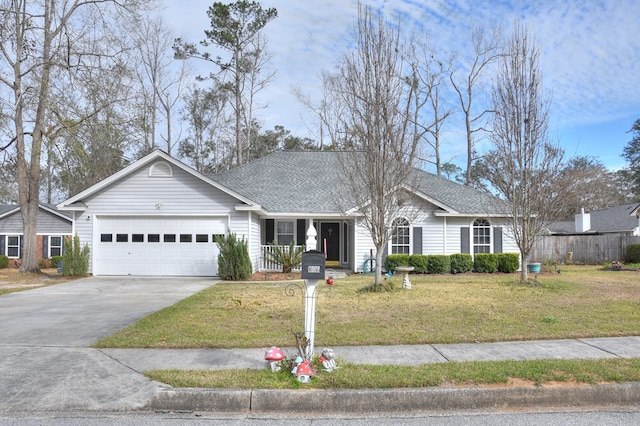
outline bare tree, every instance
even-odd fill
[[[376,249],[376,267],[375,285],[382,285],[381,269],[383,252],[391,236],[394,221],[406,208],[404,188],[410,184],[412,175],[411,160],[415,158],[418,142],[412,133],[413,129],[411,112],[415,95],[414,87],[406,81],[407,65],[403,60],[403,47],[398,27],[387,22],[381,17],[375,18],[370,8],[360,6],[355,34],[354,49],[343,56],[337,74],[325,77],[326,92],[330,97],[325,104],[333,106],[328,111],[340,112],[340,115],[327,116],[327,121],[331,123],[333,142],[336,147],[346,150],[342,156],[342,172],[349,187],[349,204],[344,204],[343,208],[356,206],[357,215],[370,234]]]
[[[414,133],[416,137],[424,140],[429,148],[425,160],[435,166],[437,175],[442,176],[442,159],[441,155],[442,131],[445,120],[454,113],[453,108],[447,106],[443,100],[443,80],[449,76],[451,65],[435,58],[437,54],[426,36],[421,40],[417,36],[412,38],[417,41],[411,45],[411,55],[413,59],[411,80],[415,86],[416,95],[414,99]]]
[[[540,47],[530,38],[527,29],[516,23],[507,50],[507,55],[502,58],[493,90],[493,130],[490,136],[493,148],[483,159],[488,171],[486,178],[492,186],[506,202],[507,208],[504,215],[510,218],[508,226],[520,251],[522,265],[521,280],[526,281],[529,256],[537,239],[546,232],[549,224],[557,219],[565,198],[561,176],[564,152],[548,138],[548,128],[550,99],[544,95],[542,84],[542,74],[539,68]]]
[[[141,92],[146,112],[143,116],[145,127],[145,145],[143,150],[145,154],[159,146],[156,140],[157,126],[161,121],[165,127],[164,134],[160,134],[167,152],[170,156],[174,145],[173,136],[173,113],[182,95],[183,87],[189,72],[186,62],[176,60],[171,53],[172,44],[175,37],[165,25],[160,17],[145,17],[135,23],[132,33],[138,54],[140,65],[137,71],[137,76],[142,88]],[[159,113],[163,117],[158,117]]]
[[[19,201],[23,223],[24,235],[23,256],[20,272],[38,272],[36,233],[41,174],[42,147],[47,130],[46,126],[53,78],[58,78],[57,73],[71,79],[84,67],[85,59],[98,57],[110,48],[113,54],[119,47],[112,37],[109,44],[100,44],[97,38],[107,39],[112,33],[109,27],[114,16],[108,10],[122,12],[127,8],[136,8],[141,1],[130,0],[125,2],[90,0],[76,0],[61,2],[50,0],[35,3],[24,0],[0,0],[0,81],[5,99],[12,98],[10,115],[13,129],[9,145],[15,148],[15,163],[17,174]]]
[[[485,131],[484,124],[487,118],[487,114],[491,112],[490,108],[482,107],[478,109],[473,106],[476,95],[476,90],[480,84],[486,69],[503,55],[501,45],[501,27],[494,27],[489,38],[487,40],[485,32],[481,27],[475,27],[472,34],[473,54],[471,62],[463,79],[457,79],[455,69],[450,72],[450,80],[457,94],[464,117],[467,146],[466,179],[465,184],[470,186],[472,179],[472,168],[476,152],[477,134]]]

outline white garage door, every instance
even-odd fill
[[[217,259],[219,251],[218,246],[214,241],[215,235],[225,233],[226,223],[223,218],[199,217],[110,217],[108,218],[97,218],[97,240],[94,246],[94,275],[186,276],[214,276],[218,275]]]

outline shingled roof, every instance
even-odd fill
[[[215,181],[255,202],[271,213],[310,213],[341,214],[339,206],[349,205],[349,190],[342,178],[341,165],[338,156],[346,153],[333,151],[280,151],[211,177]],[[441,208],[443,212],[468,215],[479,215],[500,214],[499,207],[500,201],[495,197],[418,169],[414,169],[417,192]]]
[[[640,220],[631,213],[635,211],[639,208],[639,203],[633,203],[629,204],[625,204],[605,209],[597,210],[589,212],[590,218],[590,229],[584,233],[627,233],[632,232],[640,226]],[[571,221],[557,222],[549,226],[550,232],[557,234],[577,234],[576,229],[575,222]]]

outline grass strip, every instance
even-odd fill
[[[505,385],[516,379],[539,385],[554,382],[569,384],[590,384],[640,381],[640,358],[622,359],[572,360],[485,361],[481,362],[455,362],[428,364],[417,366],[385,366],[343,364],[331,373],[321,372],[315,375],[309,384],[302,385],[288,372],[273,373],[266,368],[261,370],[244,369],[240,370],[152,370],[145,373],[149,378],[180,388],[229,388],[252,389],[356,389],[379,388],[414,388],[446,386]]]

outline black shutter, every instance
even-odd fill
[[[264,244],[268,244],[275,243],[275,230],[274,219],[266,219],[265,222],[265,239]]]
[[[23,255],[23,236],[19,236],[18,238],[19,238],[18,242],[19,248],[19,258],[22,259]]]
[[[502,247],[502,238],[503,236],[501,227],[495,227],[493,231],[494,243],[494,253],[502,253],[503,248]]]
[[[48,254],[48,243],[49,241],[48,236],[44,235],[42,237],[41,235],[42,241],[42,259],[46,259],[49,257]]]
[[[5,255],[5,235],[0,235],[0,255]]]
[[[422,227],[414,227],[413,230],[413,254],[422,254]]]
[[[303,245],[305,244],[306,236],[306,220],[304,219],[297,219],[297,225],[296,223],[297,228],[296,245]]]
[[[461,239],[460,244],[460,252],[463,253],[471,253],[470,248],[469,231],[470,231],[469,227],[461,227],[460,230]]]

